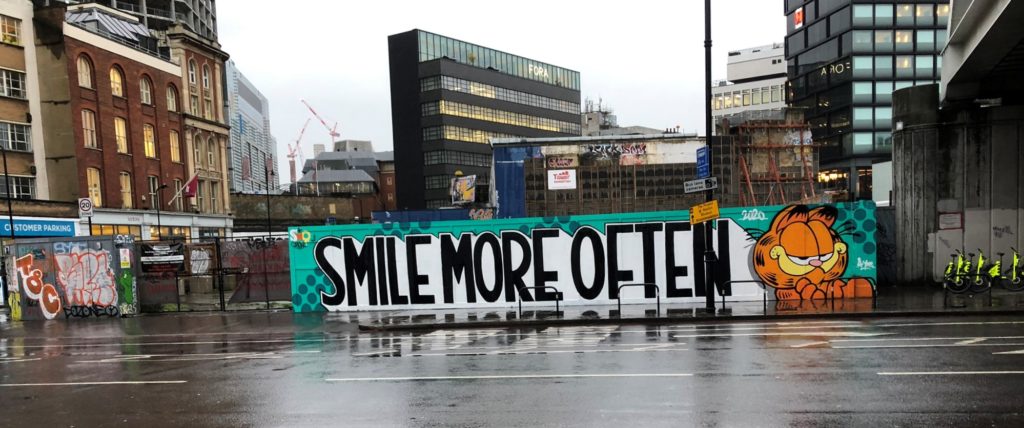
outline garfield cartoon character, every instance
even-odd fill
[[[853,279],[846,281],[840,279],[846,270],[849,260],[848,247],[841,237],[844,231],[832,229],[839,212],[834,206],[824,206],[812,209],[805,205],[794,205],[785,208],[774,217],[769,230],[765,231],[757,239],[754,251],[754,270],[765,284],[774,288],[777,300],[803,300],[822,299],[834,296],[838,298],[871,297],[874,291],[869,281],[862,279]]]

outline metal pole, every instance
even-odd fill
[[[13,216],[12,199],[10,180],[8,172],[7,153],[6,147],[0,143],[0,152],[2,156],[4,171],[4,177],[6,193],[6,199],[8,211],[10,239],[13,242],[15,238],[15,224]],[[7,258],[6,245],[0,245],[0,257],[0,267],[3,271],[3,286],[2,295],[5,303],[7,301],[9,290],[9,280],[7,268]]]
[[[271,240],[272,236],[271,227],[271,201],[269,188],[270,166],[266,154],[264,154],[265,179],[266,199],[267,231],[267,237],[263,251],[263,271],[266,308],[270,310],[269,293],[269,285],[267,261],[267,256],[272,244]]]
[[[709,170],[713,167],[712,142],[713,125],[712,120],[712,74],[711,0],[705,0],[705,87],[706,91],[705,104],[706,146],[707,145]],[[706,310],[713,313],[715,309],[714,288],[714,276],[713,272],[715,255],[713,247],[712,234],[712,221],[707,221],[704,225],[705,269]],[[705,201],[710,203],[714,198],[713,191],[708,189],[705,193]]]

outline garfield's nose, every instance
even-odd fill
[[[819,267],[823,264],[822,263],[820,259],[811,259],[809,262],[810,265],[815,267]]]

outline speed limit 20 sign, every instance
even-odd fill
[[[81,198],[78,200],[79,212],[79,217],[93,217],[94,213],[94,207],[92,202],[90,198]]]

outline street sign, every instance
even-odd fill
[[[709,178],[688,181],[684,183],[684,189],[685,193],[695,193],[710,190],[718,189],[717,177],[711,177]]]
[[[703,203],[692,207],[690,211],[690,221],[691,225],[698,224],[719,218],[720,214],[717,200],[711,200],[713,201]]]
[[[706,145],[705,146],[697,149],[697,178],[702,179],[710,177],[710,166],[709,151]]]
[[[94,216],[94,206],[90,198],[80,198],[78,201],[79,210],[79,214],[80,218],[90,218]]]

